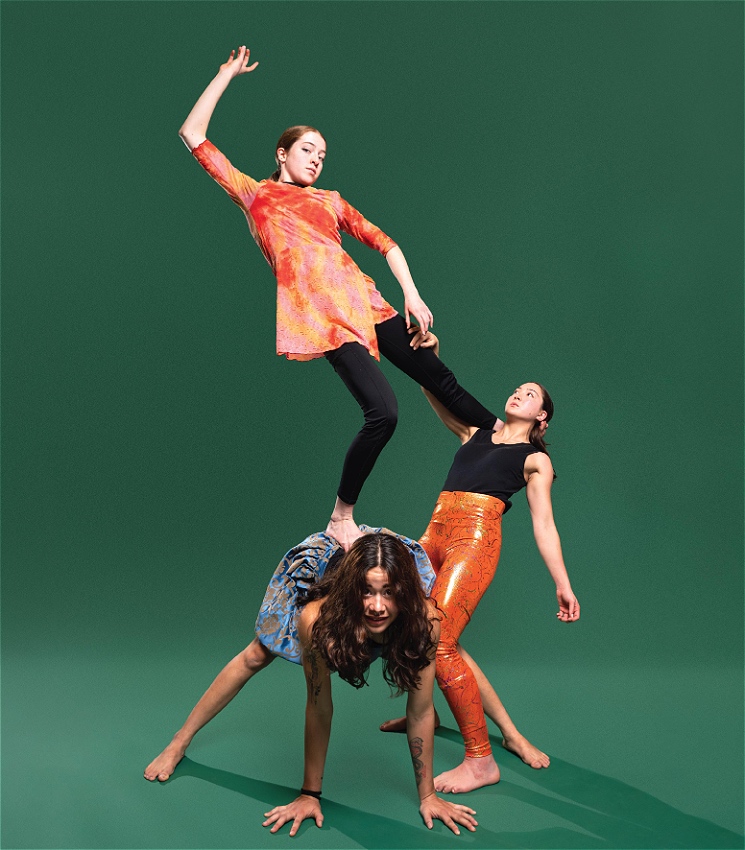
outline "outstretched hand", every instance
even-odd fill
[[[227,61],[220,66],[220,71],[228,71],[232,77],[251,72],[259,65],[258,61],[249,66],[250,50],[244,45],[239,48],[236,57],[236,51],[232,50]]]
[[[261,825],[265,827],[272,825],[270,832],[275,834],[287,821],[293,821],[289,834],[291,838],[296,834],[303,820],[311,818],[315,820],[317,827],[321,827],[324,819],[320,802],[317,798],[301,795],[290,804],[273,808],[270,812],[265,813],[266,820]]]
[[[441,820],[454,834],[460,835],[458,824],[465,826],[468,830],[473,832],[478,824],[473,816],[477,813],[469,807],[444,800],[433,793],[420,802],[420,813],[428,829],[432,829],[434,819]]]
[[[561,590],[557,589],[557,597],[559,605],[559,610],[556,617],[563,622],[573,622],[579,619],[580,615],[580,606],[578,601],[571,590]]]
[[[429,328],[433,323],[433,316],[427,305],[417,293],[405,298],[404,312],[407,328],[411,328],[411,317],[415,318],[422,332],[426,334]]]

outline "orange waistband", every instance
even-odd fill
[[[437,514],[455,512],[471,516],[478,516],[487,520],[500,520],[506,506],[502,500],[496,497],[477,493],[458,491],[442,491],[439,496],[433,512],[432,519],[445,519]]]

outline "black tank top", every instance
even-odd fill
[[[493,431],[479,428],[472,437],[457,451],[443,488],[444,491],[458,491],[478,493],[496,497],[505,503],[505,513],[511,506],[510,497],[525,486],[524,469],[525,460],[529,455],[541,451],[530,443],[501,444],[492,442]]]

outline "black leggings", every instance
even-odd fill
[[[380,453],[394,432],[397,423],[398,407],[394,393],[375,360],[364,346],[356,342],[350,342],[324,354],[357,401],[364,415],[364,424],[349,447],[344,463],[341,480],[337,494],[340,499],[348,504],[355,504],[360,492]],[[397,367],[432,394],[457,417],[471,426],[493,428],[496,417],[459,385],[453,374],[430,348],[412,349],[404,318],[397,315],[375,326],[380,353]]]

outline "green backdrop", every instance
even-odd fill
[[[300,778],[303,684],[297,668],[277,663],[199,737],[175,779],[158,789],[139,779],[218,668],[247,643],[267,579],[285,549],[327,522],[346,445],[358,426],[358,409],[325,361],[292,364],[274,356],[275,284],[238,211],[189,156],[175,132],[231,47],[246,41],[261,66],[233,83],[215,112],[209,135],[241,169],[260,179],[273,171],[273,146],[285,125],[311,123],[328,137],[328,157],[322,178],[401,244],[442,341],[443,357],[470,391],[498,410],[516,383],[537,379],[549,387],[558,408],[548,436],[557,472],[553,505],[583,619],[572,628],[556,623],[554,591],[534,545],[524,498],[507,517],[500,573],[464,638],[487,671],[522,729],[553,756],[552,768],[539,774],[506,757],[501,785],[471,795],[482,831],[460,841],[486,847],[742,847],[742,388],[743,6],[736,2],[20,2],[2,0],[3,477],[3,847],[282,847],[290,840],[261,831],[261,812],[290,798]],[[314,847],[452,846],[442,828],[429,835],[419,823],[404,741],[376,733],[375,722],[401,710],[378,681],[363,695],[337,686],[337,719],[326,779],[327,823],[321,832],[307,826],[296,841]],[[423,531],[456,445],[408,379],[384,366],[400,400],[400,424],[358,502],[357,519],[416,536]],[[382,257],[352,243],[349,251],[397,307],[400,293]],[[443,769],[459,758],[459,742],[445,730],[438,739],[436,767]]]

